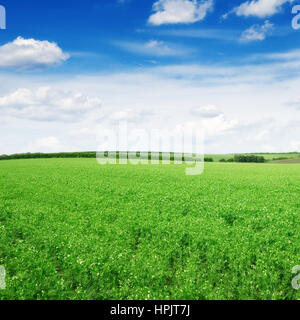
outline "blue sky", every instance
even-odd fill
[[[157,128],[188,126],[202,126],[206,133],[205,147],[207,152],[219,153],[236,152],[275,152],[300,150],[300,96],[298,92],[300,57],[300,31],[292,29],[292,7],[300,3],[295,0],[237,0],[233,1],[213,0],[96,0],[77,1],[61,0],[44,1],[30,0],[24,1],[0,0],[0,4],[6,8],[7,30],[0,30],[0,121],[2,133],[0,140],[0,153],[93,150],[97,149],[97,129],[114,127],[117,120],[126,120],[132,127]]]
[[[80,59],[81,68],[83,72],[113,68],[116,64],[125,68],[143,65],[148,66],[152,59],[161,64],[167,64],[171,62],[182,63],[203,61],[207,63],[221,62],[234,64],[248,57],[250,53],[256,54],[292,49],[299,43],[299,36],[291,27],[291,7],[289,3],[281,6],[280,13],[262,18],[256,16],[242,17],[231,14],[226,20],[221,17],[245,1],[214,1],[213,11],[208,13],[205,19],[192,23],[164,24],[158,26],[149,24],[149,17],[151,16],[154,0],[127,0],[122,1],[114,0],[95,0],[77,1],[70,4],[69,0],[38,1],[34,0],[24,1],[4,1],[0,2],[7,8],[7,30],[1,32],[1,44],[11,41],[21,35],[25,38],[32,38],[57,42],[66,52],[81,53],[90,53],[89,59]],[[137,54],[124,48],[126,44],[143,44],[153,40],[162,41],[179,52],[175,55],[158,56],[154,54]],[[266,20],[275,25],[264,41],[250,41],[246,43],[239,41],[243,32],[252,26],[258,24],[262,25]],[[78,60],[75,55],[65,65],[61,66],[60,71],[78,71]]]

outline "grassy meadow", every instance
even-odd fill
[[[0,290],[0,299],[300,299],[300,293],[292,288],[292,267],[299,265],[300,251],[299,226],[300,200],[300,164],[262,164],[206,163],[204,173],[200,176],[185,176],[185,165],[114,165],[100,166],[95,159],[35,159],[0,161],[0,264],[6,267],[7,290]]]

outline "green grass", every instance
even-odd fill
[[[300,164],[300,156],[299,158],[285,159],[273,161],[272,163],[281,164]]]
[[[13,160],[0,162],[0,264],[7,268],[7,290],[0,290],[0,299],[300,299],[300,293],[291,287],[292,274],[290,269],[299,264],[300,252],[299,230],[300,192],[300,165],[293,165],[208,163],[202,176],[186,176],[184,166],[173,165],[125,166],[99,166],[95,159],[43,159],[39,160]]]

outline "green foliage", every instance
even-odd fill
[[[264,157],[263,156],[251,155],[238,155],[238,154],[234,156],[234,160],[235,162],[250,163],[264,163],[265,161]]]
[[[264,157],[266,161],[272,161],[274,157],[275,158],[282,157],[289,159],[300,158],[300,153],[294,152],[290,152],[292,153],[253,153],[253,155],[262,156]],[[226,161],[231,160],[233,160],[228,162],[233,162],[234,154],[208,154],[205,156],[213,158],[215,162],[219,162],[220,160],[221,159],[225,159]],[[245,154],[248,155],[252,155],[250,154]]]
[[[4,155],[0,155],[0,160],[28,159],[59,158],[96,158],[96,152],[63,152],[59,153],[32,153],[20,154]],[[168,159],[174,162],[176,154],[176,160],[180,159],[183,161],[193,161],[196,155],[191,155],[193,154],[188,155],[171,153],[165,154],[167,153],[158,152],[158,158],[160,161]],[[113,155],[118,159],[122,158],[123,159],[128,159],[133,152],[117,152]],[[152,156],[151,152],[142,153],[138,151],[135,154],[136,157],[140,157],[142,159],[146,159],[148,156],[148,160],[152,160]],[[213,162],[213,158],[205,158],[205,161],[209,162]],[[104,152],[104,157],[109,157],[109,152],[108,151]],[[154,155],[155,159],[156,159],[156,154]],[[146,153],[146,158],[145,156]]]
[[[68,153],[66,152],[63,152],[59,153],[30,153],[20,154],[4,155],[0,155],[0,160],[6,160],[23,159],[27,159],[56,158],[95,158],[96,156],[96,152],[72,152]]]
[[[286,160],[290,158],[286,157],[276,157],[278,158],[274,158],[271,160],[275,161]]]
[[[223,163],[227,162],[231,163],[234,162],[234,159],[232,158],[227,159],[227,160],[223,158],[219,160],[219,162],[223,162]]]
[[[63,153],[30,153],[22,154],[4,155],[0,155],[0,160],[22,159],[47,158],[96,158],[96,152],[73,152],[69,153],[65,152]],[[246,156],[255,156],[264,157],[265,161],[274,161],[292,159],[296,158],[300,158],[300,153],[294,153],[274,154],[268,153],[266,154],[246,154]],[[204,161],[207,162],[225,162],[222,160],[226,160],[226,162],[234,162],[234,155],[228,154],[224,155],[218,154],[213,155],[206,155]],[[123,152],[116,152],[117,159],[128,159],[129,153]],[[189,161],[193,160],[191,156],[192,155],[184,157],[182,153],[182,161]],[[175,153],[170,153],[170,160],[174,162]],[[159,153],[159,160],[162,161],[163,153]],[[152,153],[148,152],[148,160],[151,160],[151,154]],[[176,159],[180,158],[180,154],[176,154]],[[141,159],[145,158],[144,154]],[[138,151],[137,154],[141,154]],[[108,155],[108,152],[105,153]]]
[[[265,164],[234,165],[207,163],[202,176],[185,176],[185,165],[112,165],[100,166],[95,159],[39,159],[35,160],[1,161],[0,167],[0,265],[5,266],[7,273],[7,290],[0,290],[0,299],[241,299],[300,299],[300,292],[291,288],[292,268],[299,263],[300,243],[299,239],[300,175],[299,165],[272,166]]]

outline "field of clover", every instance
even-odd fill
[[[300,165],[215,163],[207,163],[203,174],[199,176],[185,176],[185,165],[99,165],[95,159],[40,159],[1,161],[0,166],[0,265],[6,268],[6,290],[0,290],[0,299],[300,299],[300,292],[292,288],[291,283],[294,276],[290,270],[300,262],[299,216],[300,212]]]

